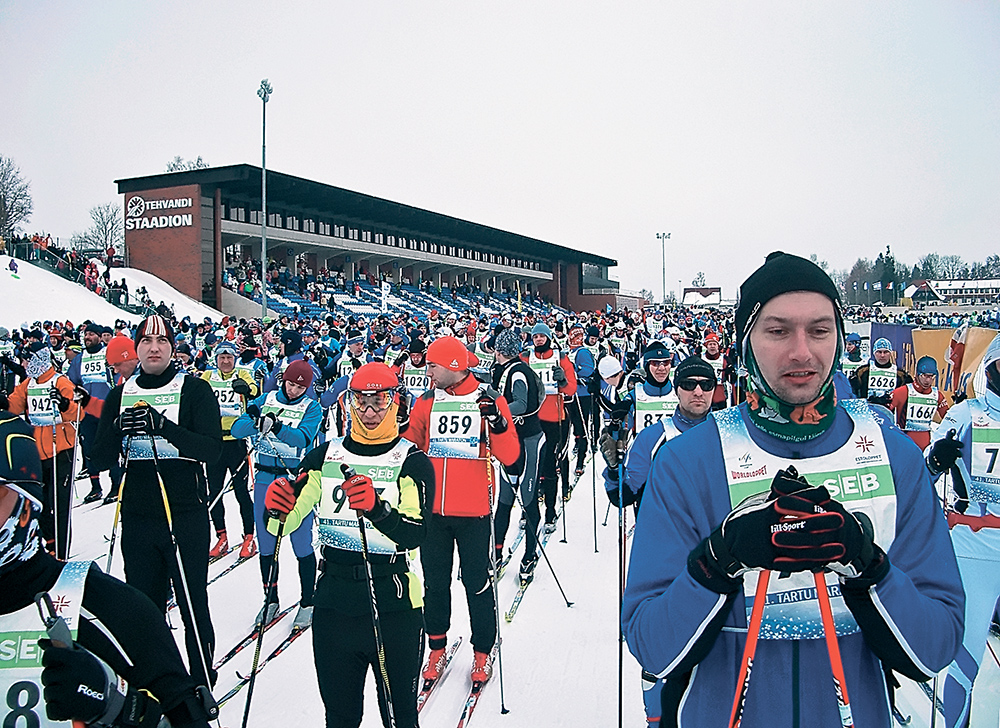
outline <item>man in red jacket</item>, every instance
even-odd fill
[[[507,402],[496,391],[481,384],[468,372],[479,360],[457,339],[448,335],[432,342],[426,352],[427,372],[434,388],[419,397],[412,407],[409,427],[403,435],[428,454],[438,478],[432,513],[420,555],[425,582],[424,611],[430,651],[428,664],[423,673],[424,679],[436,679],[443,670],[450,622],[453,552],[458,544],[461,578],[466,592],[474,650],[473,681],[485,681],[492,672],[489,656],[496,639],[496,608],[490,570],[491,505],[495,487],[494,457],[505,465],[514,465],[520,454],[520,444]]]
[[[548,325],[539,322],[530,330],[533,348],[520,356],[539,375],[545,388],[545,398],[538,415],[545,439],[540,461],[538,478],[540,491],[544,492],[545,504],[545,530],[549,533],[554,532],[556,518],[557,470],[561,471],[563,482],[563,499],[569,499],[569,463],[567,455],[570,422],[567,410],[566,399],[571,402],[577,388],[575,368],[566,355],[552,348],[552,331]]]

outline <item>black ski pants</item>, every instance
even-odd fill
[[[451,590],[454,552],[457,543],[462,583],[465,589],[472,634],[471,640],[475,651],[489,654],[496,640],[496,607],[492,585],[490,560],[491,526],[490,516],[470,517],[432,515],[428,521],[425,539],[420,549],[421,562],[425,583],[424,604],[426,632],[430,636],[438,636],[446,634],[450,625],[451,607]]]
[[[576,395],[573,402],[567,404],[572,425],[576,451],[576,469],[582,471],[586,457],[589,443],[590,418],[592,397]]]
[[[544,433],[540,432],[535,435],[524,438],[522,444],[524,460],[523,469],[519,476],[510,475],[501,467],[501,479],[494,522],[494,537],[496,546],[502,547],[509,525],[513,504],[516,500],[514,488],[518,487],[520,497],[526,520],[525,547],[525,558],[533,558],[536,553],[540,517],[537,494],[539,458],[543,447]]]
[[[122,514],[121,546],[127,583],[146,594],[164,615],[172,585],[185,627],[185,641],[190,675],[200,684],[213,686],[215,674],[211,667],[214,653],[215,637],[210,615],[207,592],[209,530],[207,509],[202,505],[200,510],[173,512],[173,530],[183,564],[191,603],[204,649],[200,649],[196,639],[186,593],[180,574],[165,515],[148,515]],[[202,661],[202,654],[211,674],[206,679]]]
[[[570,419],[565,419],[559,422],[540,421],[545,437],[539,468],[539,481],[545,500],[545,522],[554,522],[556,515],[556,501],[558,493],[557,468],[557,459],[563,485],[563,494],[567,495],[569,488],[569,461],[566,453],[570,427]]]
[[[253,501],[248,490],[248,477],[247,448],[244,440],[223,440],[221,455],[208,469],[209,504],[222,492],[227,472],[231,474],[231,482],[235,496],[239,505],[244,536],[254,534],[254,522]],[[216,532],[226,530],[224,496],[218,500],[211,512],[211,519]]]
[[[93,488],[100,491],[99,476],[100,471],[93,470],[90,465],[90,455],[98,428],[99,418],[87,414],[80,420],[78,432],[83,458],[84,467],[90,476]],[[122,469],[120,464],[116,462],[109,470],[112,483],[112,493],[116,494],[122,478]]]
[[[383,726],[390,728],[371,615],[353,616],[335,609],[316,606],[312,626],[314,659],[319,687],[326,711],[326,728],[357,728],[362,720],[365,683],[369,667],[373,672],[377,688],[378,700]],[[403,611],[379,612],[379,621],[383,640],[386,670],[389,682],[396,728],[417,728],[416,696],[423,656],[423,619],[420,609],[409,609]]]
[[[47,550],[61,560],[66,561],[70,552],[72,495],[71,450],[64,450],[57,453],[55,460],[55,477],[53,473],[53,458],[41,460],[42,468],[44,507],[39,517],[39,526]],[[54,476],[57,481],[54,488]]]

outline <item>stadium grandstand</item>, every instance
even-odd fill
[[[486,311],[523,307],[578,311],[641,306],[643,300],[622,293],[608,274],[615,260],[412,206],[269,170],[267,174],[267,256],[269,261],[267,303],[271,315],[300,312],[313,317],[338,309],[366,315],[383,312],[383,294],[388,313],[403,312],[420,315],[432,310],[464,310],[477,304]],[[116,180],[119,192],[125,196],[125,264],[157,275],[190,297],[232,315],[251,316],[260,313],[261,203],[261,167],[234,165]]]

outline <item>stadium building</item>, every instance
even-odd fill
[[[557,306],[577,311],[626,306],[634,309],[640,301],[619,294],[618,283],[609,279],[609,269],[617,265],[615,260],[388,200],[269,170],[267,174],[267,257],[294,270],[298,260],[313,270],[343,271],[346,280],[388,280],[407,288],[422,281],[444,291],[467,285],[485,293],[537,296]],[[235,165],[116,180],[119,192],[125,196],[125,264],[153,273],[190,297],[230,314],[243,315],[247,301],[223,286],[223,271],[236,260],[261,260],[261,167]]]

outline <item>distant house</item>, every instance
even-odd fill
[[[683,288],[682,305],[692,307],[717,307],[721,305],[722,301],[722,295],[720,287]]]
[[[937,302],[955,305],[995,305],[1000,299],[1000,279],[962,280],[927,280],[919,279],[914,281],[904,290],[904,296],[910,297],[916,302]]]

